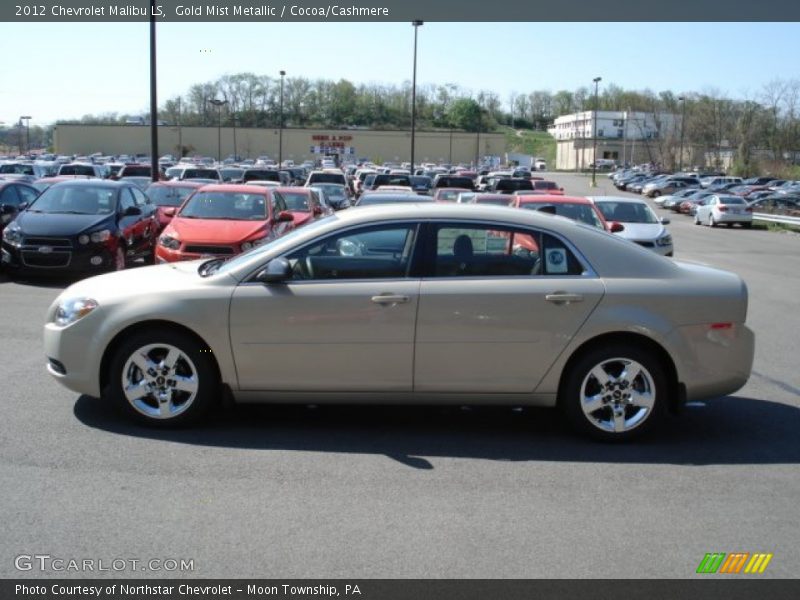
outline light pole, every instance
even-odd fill
[[[26,134],[26,152],[30,154],[30,147],[29,122],[32,117],[30,116],[20,116],[20,122],[25,120]]]
[[[683,159],[684,137],[685,121],[686,99],[683,95],[677,99],[682,102],[682,117],[681,124],[680,141],[679,164],[679,171],[682,172],[683,170]]]
[[[283,102],[284,82],[284,78],[286,74],[285,70],[281,70],[280,73],[281,80],[280,87],[280,104],[279,113],[280,111],[279,120],[279,143],[278,166],[279,169],[282,168],[282,136],[284,123]]]
[[[237,143],[236,132],[236,128],[237,124],[235,111],[230,114],[232,118],[233,134],[233,150],[234,160],[238,162]]]
[[[596,156],[597,144],[597,118],[598,96],[598,85],[602,78],[597,76],[593,81],[595,85],[594,104],[593,127],[593,154],[592,177],[591,187],[596,187],[597,154]]]
[[[218,163],[221,163],[221,114],[222,106],[228,103],[228,101],[214,98],[209,100],[209,103],[217,107],[218,111]]]
[[[154,183],[160,179],[159,167],[158,144],[158,121],[157,86],[157,63],[156,40],[156,19],[155,12],[151,10],[149,23],[150,51],[150,121],[151,147],[151,179]]]
[[[414,20],[411,23],[414,28],[414,41],[413,64],[412,87],[412,108],[411,131],[411,156],[410,158],[411,166],[410,170],[412,175],[414,174],[415,158],[415,138],[416,116],[416,84],[417,62],[417,42],[418,28],[425,23],[421,20]]]

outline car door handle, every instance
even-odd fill
[[[382,294],[371,297],[371,301],[374,303],[381,304],[393,304],[408,303],[410,299],[409,296],[402,295],[386,294]]]
[[[580,302],[584,300],[584,296],[580,294],[569,293],[563,292],[553,292],[555,293],[545,295],[545,299],[556,304],[567,304],[573,302]]]

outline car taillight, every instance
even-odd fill
[[[746,212],[750,212],[751,214],[753,212],[753,208],[752,207],[748,207],[744,210],[746,210]]]
[[[710,329],[715,330],[729,329],[733,328],[733,323],[729,322],[717,322],[719,323],[714,323],[710,324]]]
[[[718,208],[719,211],[722,212],[726,212],[728,209],[728,207],[724,205],[719,205]]]

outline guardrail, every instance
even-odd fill
[[[753,212],[753,219],[756,220],[778,223],[796,226],[800,227],[800,217],[767,213],[757,213]]]

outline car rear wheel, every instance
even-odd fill
[[[664,371],[659,362],[651,352],[637,346],[614,344],[590,350],[578,359],[567,374],[560,398],[560,404],[568,420],[577,431],[603,441],[623,441],[640,435],[655,427],[665,411],[667,386]]]
[[[748,229],[752,228],[752,223],[750,222],[744,222],[741,224],[743,228],[748,228]]]
[[[152,330],[136,334],[119,348],[111,364],[110,381],[107,392],[112,403],[126,415],[142,423],[159,427],[176,425],[195,421],[202,417],[216,401],[219,389],[219,378],[209,350],[200,346],[193,338],[181,332]]]

